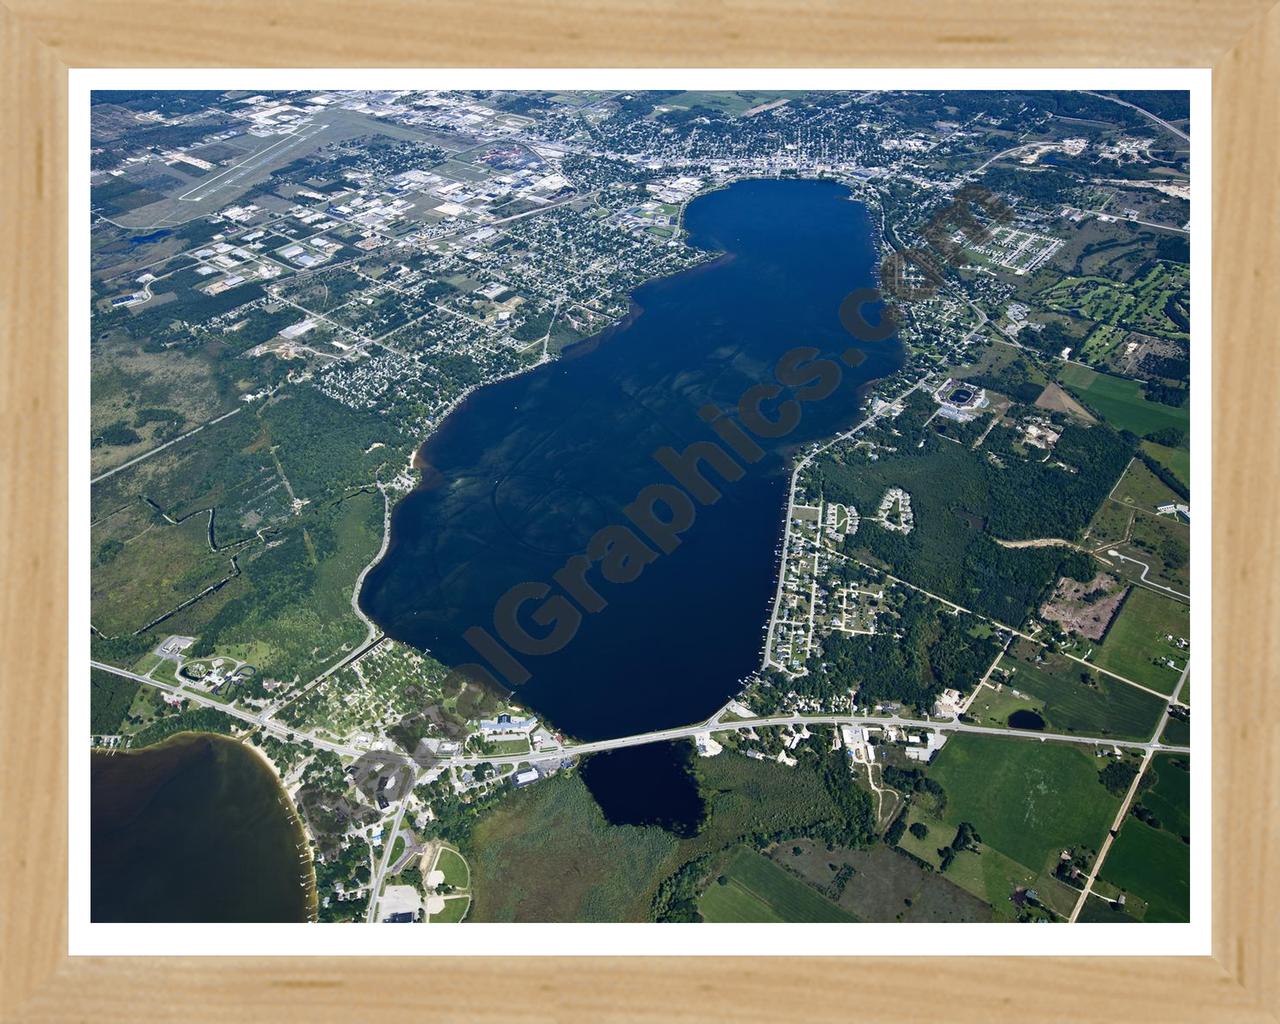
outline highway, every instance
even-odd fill
[[[889,716],[859,716],[850,714],[808,715],[797,714],[737,719],[726,723],[721,721],[723,711],[702,723],[605,740],[568,745],[541,755],[523,754],[456,757],[440,764],[464,765],[517,763],[537,759],[572,757],[651,743],[690,738],[701,732],[727,732],[750,728],[790,725],[860,725],[920,730],[928,729],[946,733],[972,733],[1045,742],[1052,741],[1146,751],[1165,751],[1189,753],[1189,747],[1170,746],[1153,741],[1143,742],[981,726],[950,719],[937,721]]]
[[[890,716],[860,716],[849,714],[805,715],[795,714],[726,720],[727,705],[710,718],[699,723],[602,740],[567,745],[533,755],[529,754],[455,756],[433,763],[433,768],[461,767],[479,764],[515,764],[536,759],[575,757],[609,750],[693,737],[702,732],[722,733],[749,728],[791,725],[861,725],[921,730],[930,729],[945,733],[972,733],[1045,742],[1050,741],[1148,751],[1190,752],[1189,747],[1162,744],[1156,741],[1142,742],[981,726],[952,719],[938,721]],[[270,709],[255,714],[200,694],[103,663],[91,661],[90,666],[182,696],[194,703],[215,708],[231,716],[282,738],[292,734],[295,742],[309,739],[316,747],[354,758],[379,747],[358,748],[341,745],[301,730],[290,728],[272,720]]]
[[[1085,90],[1085,94],[1124,106],[1134,110],[1161,126],[1184,141],[1189,142],[1189,135],[1145,109],[1116,97]]]
[[[346,757],[354,758],[366,753],[365,749],[346,746],[319,737],[312,733],[290,727],[271,720],[273,709],[266,709],[256,714],[209,696],[171,684],[91,659],[89,663],[92,668],[111,673],[171,693],[176,694],[195,704],[216,709],[249,725],[257,726],[287,742],[289,736],[293,736],[293,742],[310,741],[317,748],[328,750]]]

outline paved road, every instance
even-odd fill
[[[91,485],[106,479],[123,470],[154,455],[167,448],[189,438],[207,427],[218,423],[241,411],[245,406],[237,407],[185,433],[91,479]]]
[[[1094,210],[1085,210],[1073,208],[1068,208],[1080,214],[1100,218],[1104,218],[1116,223],[1137,224],[1155,229],[1188,235],[1191,233],[1188,229],[1166,224],[1157,223]]]
[[[1069,918],[1069,923],[1076,923],[1091,893],[1101,868],[1115,838],[1124,822],[1142,779],[1155,752],[1155,747],[1148,747],[1138,772],[1131,784],[1095,860],[1091,871]],[[1188,661],[1170,698],[1171,702],[1177,702],[1188,676],[1189,666]],[[1152,735],[1153,744],[1162,734],[1170,717],[1167,706]]]
[[[571,757],[620,748],[691,737],[701,732],[724,732],[747,728],[789,725],[869,725],[883,727],[893,726],[917,730],[930,729],[945,733],[973,733],[1045,742],[1051,741],[1149,751],[1160,750],[1189,753],[1189,748],[1162,744],[1156,741],[1146,742],[1118,740],[1110,738],[1004,729],[976,725],[955,720],[932,720],[904,718],[896,716],[816,715],[788,715],[726,720],[721,724],[719,712],[706,722],[607,740],[568,745],[548,755],[552,757]],[[517,763],[532,760],[530,753],[509,755],[455,757],[444,764],[460,765]]]
[[[621,748],[692,737],[701,732],[725,732],[748,728],[788,725],[867,725],[916,729],[930,729],[946,733],[965,732],[1045,742],[1051,741],[1149,751],[1161,750],[1190,753],[1189,747],[1161,744],[1154,739],[1146,743],[1108,738],[1004,729],[950,720],[911,719],[898,716],[862,716],[838,714],[812,716],[796,714],[720,720],[724,712],[722,708],[708,720],[694,724],[603,740],[569,745],[547,753],[545,757],[572,757]],[[269,711],[253,713],[196,693],[100,662],[90,661],[91,666],[179,695],[195,703],[216,708],[231,716],[282,737],[291,733],[297,741],[308,739],[317,747],[355,758],[368,751],[335,743],[303,731],[289,728],[271,720]],[[468,766],[482,763],[513,764],[531,760],[529,752],[509,755],[484,755],[456,756],[439,762],[435,767]]]
[[[391,859],[391,855],[395,840],[401,826],[407,805],[407,797],[402,799],[397,809],[390,829],[384,833],[383,853],[371,884],[370,904],[366,919],[367,924],[378,922],[378,910],[381,901],[383,885]]]
[[[1125,555],[1114,549],[1108,549],[1106,553],[1108,557],[1116,558],[1143,567],[1140,576],[1140,582],[1149,587],[1159,589],[1186,601],[1190,601],[1190,596],[1174,589],[1151,581],[1147,579],[1150,565],[1142,560]]]
[[[310,733],[275,722],[270,719],[271,711],[266,710],[256,713],[223,702],[214,698],[104,663],[90,660],[90,666],[167,692],[179,695],[195,704],[216,709],[247,724],[257,726],[287,742],[290,735],[294,742],[309,741],[317,747],[351,758],[359,757],[365,750],[332,742]]]
[[[763,661],[765,667],[772,665],[782,668],[782,664],[773,659],[774,638],[782,607],[788,559],[792,540],[792,521],[794,513],[796,487],[800,474],[813,459],[837,444],[853,437],[860,431],[886,413],[922,386],[927,378],[928,374],[849,430],[813,449],[797,463],[791,476],[782,541],[782,551],[778,574],[778,582],[766,635]]]
[[[1085,94],[1124,106],[1134,110],[1163,127],[1183,140],[1189,142],[1189,136],[1179,129],[1150,112],[1136,105],[1115,97],[1085,90]]]

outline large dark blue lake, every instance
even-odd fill
[[[812,346],[834,361],[855,344],[866,356],[855,370],[841,363],[840,386],[828,397],[803,403],[800,424],[780,438],[756,438],[764,453],[733,483],[702,467],[723,497],[703,506],[673,552],[659,554],[634,581],[608,583],[596,568],[586,577],[607,606],[584,617],[573,638],[555,653],[517,656],[530,678],[515,690],[518,699],[573,736],[598,739],[694,722],[714,712],[758,665],[774,584],[791,450],[856,423],[864,386],[901,366],[899,342],[857,343],[840,323],[840,303],[854,289],[873,286],[878,250],[867,211],[844,187],[831,181],[749,180],[694,200],[684,214],[691,244],[724,256],[692,270],[646,284],[634,292],[629,321],[571,349],[558,361],[479,391],[453,413],[420,452],[424,485],[400,502],[393,515],[391,545],[361,590],[362,608],[388,633],[454,666],[483,661],[462,634],[478,625],[496,637],[495,607],[509,588],[525,582],[549,584],[551,596],[564,592],[552,576],[604,526],[632,523],[623,511],[647,485],[674,483],[653,453],[667,445],[682,453],[691,443],[718,439],[698,411],[711,402],[729,412],[753,386],[775,383],[775,367],[784,352]],[[535,621],[541,599],[520,608],[527,633],[544,636],[556,623]],[[762,407],[770,418],[795,389],[789,387]]]

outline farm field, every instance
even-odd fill
[[[826,844],[810,839],[796,839],[779,842],[769,854],[771,858],[797,874],[858,920],[865,922],[927,922],[990,921],[993,913],[984,902],[935,871],[925,870],[909,858],[881,843],[855,849],[838,846],[829,850]],[[852,870],[837,898],[830,889],[839,873],[844,867]]]
[[[1039,874],[1052,866],[1061,850],[1079,847],[1098,848],[1120,802],[1098,781],[1100,763],[1093,753],[1069,743],[1042,743],[973,734],[952,736],[928,770],[929,776],[942,785],[948,797],[941,819],[954,828],[964,821],[972,824],[985,844]]]
[[[1011,672],[1007,685],[1034,698],[1034,708],[1046,719],[1046,730],[1093,736],[1149,740],[1166,705],[1160,698],[1091,670],[1061,655],[1045,652],[1041,663],[1035,661],[1035,647],[1020,643],[1017,657],[1007,654],[999,666]]]
[[[1126,820],[1102,868],[1101,877],[1123,891],[1136,893],[1146,900],[1147,908],[1144,920],[1148,922],[1175,922],[1188,920],[1190,899],[1190,847],[1179,838],[1162,829],[1155,829],[1131,815]]]
[[[1096,647],[1090,661],[1101,667],[1166,694],[1172,692],[1187,661],[1188,653],[1167,640],[1167,636],[1190,639],[1189,606],[1142,587],[1133,587],[1102,644]],[[1177,667],[1173,669],[1159,659],[1170,659]]]
[[[1190,723],[1171,716],[1167,723],[1160,739],[1162,743],[1181,746],[1189,746],[1191,739]],[[1185,700],[1186,688],[1184,685],[1183,694]]]
[[[699,911],[707,922],[845,922],[855,920],[814,890],[763,855],[745,847],[737,847],[720,870],[720,876],[712,881],[699,900]]]
[[[1060,382],[1090,408],[1098,413],[1117,430],[1128,430],[1140,436],[1164,427],[1174,427],[1185,432],[1189,429],[1190,416],[1188,405],[1178,408],[1147,400],[1142,394],[1142,386],[1136,381],[1109,375],[1075,364],[1069,364],[1063,367],[1059,375]]]

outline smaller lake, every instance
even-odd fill
[[[156,242],[172,234],[171,229],[161,229],[147,234],[133,237],[128,240],[128,248],[131,250],[138,247]]]
[[[1010,728],[1033,731],[1042,731],[1045,727],[1046,723],[1042,716],[1034,711],[1026,709],[1020,709],[1011,713],[1007,719],[1007,724]]]
[[[305,922],[311,918],[314,896],[311,871],[302,827],[274,773],[257,753],[238,741],[216,735],[187,733],[138,752],[95,752],[91,759],[91,921],[100,922]]]
[[[619,748],[592,755],[584,760],[581,770],[582,778],[611,825],[658,826],[682,838],[693,837],[700,830],[704,817],[705,805],[692,770],[694,748],[688,741],[678,741]]]

